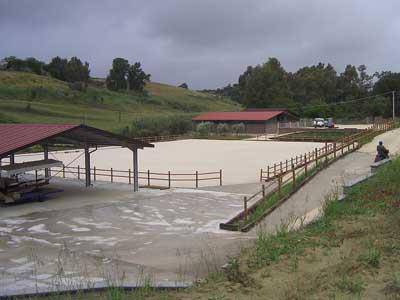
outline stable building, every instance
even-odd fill
[[[239,112],[209,112],[198,115],[191,120],[196,123],[209,122],[216,124],[224,123],[230,125],[243,123],[245,126],[245,132],[251,134],[270,134],[277,133],[279,129],[280,123],[284,123],[295,122],[299,120],[297,116],[285,109],[249,109]]]

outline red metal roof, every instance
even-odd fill
[[[0,156],[11,151],[25,147],[53,136],[80,126],[78,125],[72,125],[34,124],[0,124]]]
[[[277,110],[275,111],[251,111],[229,112],[212,112],[204,113],[198,116],[193,118],[194,121],[266,121],[286,112],[285,110]]]

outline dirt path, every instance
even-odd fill
[[[344,183],[358,178],[370,172],[370,166],[373,161],[375,156],[376,146],[379,141],[383,141],[384,145],[389,149],[392,154],[400,153],[400,129],[396,129],[378,136],[370,143],[364,146],[359,150],[345,157],[322,171],[288,200],[261,222],[253,231],[262,229],[272,233],[281,225],[306,216],[306,222],[310,222],[318,216],[324,200],[335,192],[342,194]]]

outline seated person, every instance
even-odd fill
[[[389,156],[389,150],[385,148],[382,141],[380,141],[377,147],[377,159],[380,160],[387,159]]]

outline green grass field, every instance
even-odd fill
[[[41,76],[29,73],[0,71],[0,122],[33,123],[82,123],[113,131],[117,131],[132,124],[136,119],[145,118],[156,118],[160,116],[177,115],[190,117],[198,112],[209,111],[224,111],[241,109],[240,105],[228,99],[218,99],[210,95],[185,89],[158,83],[148,83],[146,87],[147,95],[140,95],[133,92],[112,92],[103,87],[91,83],[85,92],[71,90],[67,83],[45,76]]]

